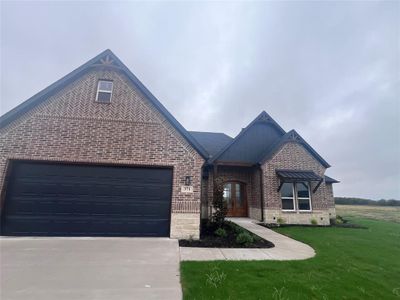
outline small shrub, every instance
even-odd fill
[[[239,234],[238,234],[236,238],[236,242],[239,244],[241,244],[247,246],[251,245],[254,241],[253,237],[247,232],[243,232]]]
[[[285,220],[283,218],[279,217],[277,219],[277,223],[280,225],[285,224]]]
[[[318,221],[314,218],[311,219],[311,224],[314,225],[318,225]]]
[[[220,237],[223,238],[227,237],[227,233],[225,229],[220,227],[220,228],[217,229],[214,233],[215,235]]]
[[[232,222],[226,222],[226,223],[229,227],[229,229],[237,235],[243,232],[245,232],[243,228],[239,226]]]
[[[341,216],[337,215],[335,220],[335,224],[341,224],[345,223],[345,221]]]

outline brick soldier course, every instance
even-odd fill
[[[311,218],[318,218],[318,224],[329,224],[329,218],[334,216],[334,208],[332,183],[323,182],[311,196],[312,212],[308,213],[301,212],[285,213],[281,212],[281,202],[278,190],[279,180],[275,173],[276,169],[311,170],[323,178],[327,165],[318,160],[302,142],[295,139],[288,140],[267,159],[260,163],[235,161],[228,164],[214,159],[218,153],[211,154],[202,140],[184,129],[109,49],[108,49],[84,65],[0,118],[0,175],[1,207],[4,207],[8,183],[8,175],[14,161],[34,161],[125,166],[152,166],[173,168],[170,238],[199,238],[200,217],[209,217],[212,194],[213,177],[220,176],[227,182],[236,181],[245,183],[249,217],[271,223],[276,221],[278,217],[285,217],[289,223],[309,223]],[[113,81],[112,99],[110,103],[95,102],[99,79]],[[193,192],[182,192],[181,187],[187,184],[188,177]],[[225,143],[220,145],[220,151],[229,146]],[[267,127],[272,125],[269,121],[262,125]],[[312,182],[311,189],[315,188],[318,183]],[[233,144],[241,142],[239,137]],[[271,146],[266,144],[264,148]]]

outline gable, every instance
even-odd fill
[[[124,74],[115,70],[100,70],[94,69],[89,71],[54,95],[41,103],[33,110],[33,115],[60,117],[68,117],[90,119],[97,119],[107,121],[129,121],[161,124],[165,118],[156,110],[146,98],[141,95],[138,91],[128,80]],[[99,80],[108,80],[113,82],[113,90],[111,103],[100,103],[96,102],[97,84]]]
[[[262,165],[266,165],[270,168],[280,169],[299,170],[311,170],[321,176],[324,174],[326,167],[311,154],[302,144],[296,142],[290,141],[292,142],[287,142],[282,145],[277,152],[272,155],[269,159],[264,161]]]
[[[167,122],[188,142],[190,146],[204,158],[207,158],[207,153],[201,146],[183,127],[147,89],[136,77],[110,50],[106,50],[94,58],[21,104],[7,113],[0,117],[0,129],[15,121],[22,116],[38,109],[38,106],[51,101],[51,97],[55,96],[69,85],[71,85],[71,89],[66,93],[65,98],[58,103],[58,110],[46,111],[51,114],[56,111],[60,114],[67,112],[77,117],[84,113],[87,118],[88,115],[94,118],[126,119],[137,118],[138,121],[149,120],[149,110],[146,110],[137,100],[138,107],[133,108],[128,99],[137,99],[139,95]],[[94,78],[100,79],[101,76],[111,76],[116,79],[117,73],[119,77],[118,85],[128,85],[135,88],[135,95],[121,91],[114,87],[115,93],[122,93],[120,96],[127,101],[113,102],[111,104],[98,104],[94,106],[92,101],[85,102],[85,99],[89,99],[96,91],[96,87],[93,86]],[[80,79],[88,79],[87,85],[84,84],[79,86]],[[80,101],[82,105],[75,106],[74,99]],[[107,105],[113,106],[116,109],[109,110],[105,109]],[[78,89],[84,89],[83,95],[81,90],[73,90],[78,83]],[[139,112],[139,114],[130,115],[129,112]],[[51,105],[45,109],[50,109]]]
[[[257,159],[264,150],[281,137],[281,133],[277,129],[272,126],[268,124],[262,123],[254,124],[254,125],[246,131],[246,133],[239,137],[237,141],[228,148],[223,154],[218,157],[218,161],[241,162],[249,163],[253,163],[257,162]]]
[[[258,163],[258,159],[263,152],[272,144],[286,133],[264,110],[227,145],[218,153],[215,156],[210,162],[231,162],[229,163],[235,162],[249,164],[254,164]]]
[[[301,145],[304,149],[310,155],[323,166],[326,168],[330,167],[329,163],[324,160],[295,130],[291,130],[285,134],[263,152],[258,159],[258,164],[262,164],[267,161],[272,157],[279,151],[288,143],[292,143]]]

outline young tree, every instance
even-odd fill
[[[227,206],[224,200],[223,193],[224,195],[224,184],[221,178],[216,178],[214,181],[213,199],[212,203],[213,207],[212,221],[217,224],[218,227],[221,227],[223,225],[227,212]]]

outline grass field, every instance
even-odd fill
[[[181,276],[184,295],[184,299],[271,299],[275,300],[304,299],[400,299],[400,224],[386,221],[356,218],[351,218],[351,221],[367,227],[369,229],[342,228],[334,227],[325,228],[321,227],[291,227],[279,228],[277,231],[309,244],[316,250],[317,254],[315,258],[302,261],[256,261],[182,262],[181,267]]]
[[[339,215],[346,218],[351,217],[358,217],[379,220],[385,220],[400,223],[400,207],[377,206],[361,205],[336,205],[336,209],[337,215]]]

